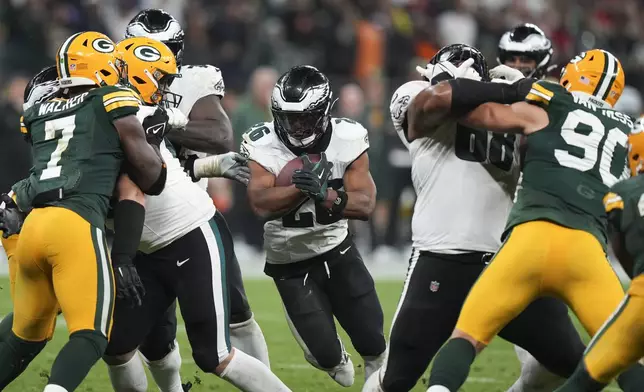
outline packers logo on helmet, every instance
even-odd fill
[[[116,61],[115,54],[115,45],[108,37],[101,33],[95,32],[81,32],[73,35],[66,39],[58,50],[56,58],[57,71],[61,87],[115,85],[119,80],[119,72],[115,65]]]
[[[618,59],[608,51],[597,49],[594,49],[581,53],[573,58],[562,70],[560,80],[560,84],[569,91],[581,94],[585,96],[593,103],[601,107],[614,107],[621,95],[624,89],[625,83],[624,71]]]
[[[127,83],[137,90],[144,102],[153,105],[164,103],[170,106],[178,106],[182,97],[167,90],[175,77],[180,77],[174,53],[166,45],[159,41],[144,37],[131,37],[120,41],[116,46],[117,57],[122,61],[123,70],[122,77],[127,80]]]

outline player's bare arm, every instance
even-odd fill
[[[221,104],[221,100],[217,95],[211,94],[198,99],[192,108],[189,115],[189,120],[185,129],[177,132],[172,132],[167,136],[173,143],[177,143],[189,149],[214,154],[221,154],[233,150],[233,135],[231,122]]]
[[[448,117],[451,104],[451,86],[446,82],[441,82],[422,91],[413,99],[408,108],[408,138],[410,142],[416,139],[429,136],[444,119]]]
[[[288,212],[300,203],[304,201],[306,197],[294,185],[286,186],[275,186],[276,177],[256,162],[252,161],[247,162],[251,172],[251,177],[247,191],[251,207],[256,215],[269,220],[271,217],[280,216]]]
[[[528,135],[546,127],[549,122],[548,113],[540,107],[524,102],[518,102],[511,105],[506,105],[495,103],[486,103],[479,106],[464,117],[460,122],[468,126],[480,129],[486,129],[493,132],[508,133],[517,133]]]
[[[130,115],[118,119],[114,121],[114,125],[118,132],[125,155],[129,164],[129,175],[137,186],[144,192],[151,195],[159,195],[165,186],[166,172],[165,163],[161,157],[159,152],[152,147],[147,141],[142,125],[135,115]]]
[[[145,195],[137,185],[131,179],[128,174],[124,173],[125,174],[121,174],[117,182],[116,189],[117,196],[119,201],[126,200],[130,200],[138,203],[145,207]]]
[[[367,154],[364,153],[348,167],[343,178],[345,193],[346,203],[340,214],[345,218],[363,220],[368,220],[375,207],[377,189],[369,170],[369,159]],[[326,208],[332,210],[336,200],[342,199],[339,192],[329,188],[326,201],[322,203]]]

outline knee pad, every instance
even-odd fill
[[[106,350],[108,344],[108,340],[103,334],[93,330],[83,330],[72,333],[70,336],[70,340],[75,339],[82,339],[89,343],[94,348],[98,358],[102,357]]]

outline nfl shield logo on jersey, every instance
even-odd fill
[[[439,289],[440,283],[436,281],[432,281],[430,284],[430,291],[435,292],[437,292]]]

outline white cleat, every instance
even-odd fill
[[[347,353],[344,353],[344,357],[341,363],[332,369],[327,371],[330,377],[334,379],[338,384],[344,387],[349,387],[354,384],[355,372],[353,364]]]
[[[362,392],[384,392],[384,391],[381,386],[380,373],[381,372],[377,370],[371,374],[367,379],[362,389]]]

